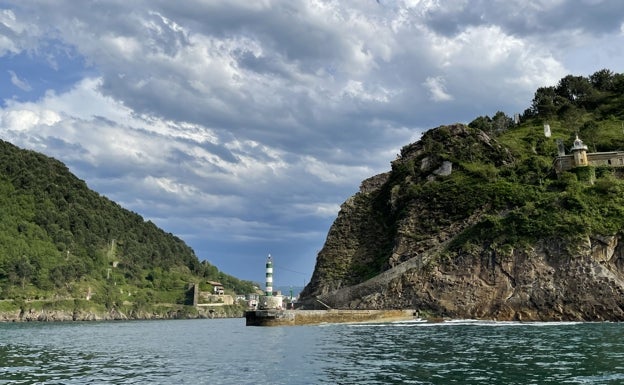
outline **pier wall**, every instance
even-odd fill
[[[249,311],[245,313],[246,321],[247,326],[285,326],[308,325],[327,323],[346,323],[369,322],[388,322],[415,319],[417,313],[413,310],[331,310],[263,310]]]

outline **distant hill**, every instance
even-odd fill
[[[624,163],[624,144],[624,75],[603,69],[588,77],[568,75],[556,85],[538,88],[530,105],[519,117],[519,121],[499,111],[493,117],[480,116],[467,125],[455,124],[441,126],[424,133],[420,141],[404,146],[389,172],[364,180],[359,192],[344,202],[319,254],[312,279],[301,294],[304,307],[322,307],[317,300],[336,308],[413,308],[432,316],[518,320],[624,320],[624,168],[618,166]],[[568,155],[578,134],[589,152],[612,152],[617,161],[589,165],[558,173],[554,166],[560,142]]]
[[[160,229],[149,221],[89,189],[86,184],[71,173],[63,163],[39,153],[21,149],[5,141],[0,141],[0,272],[0,299],[17,301],[42,300],[83,300],[90,299],[89,303],[102,305],[107,309],[146,309],[155,304],[185,304],[188,300],[186,290],[190,282],[195,282],[208,289],[206,281],[220,281],[227,291],[241,293],[253,292],[253,284],[225,274],[207,262],[200,262],[190,247],[177,237]]]

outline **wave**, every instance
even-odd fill
[[[349,323],[344,325],[351,327],[438,327],[461,326],[476,326],[499,327],[511,327],[515,326],[530,327],[570,326],[589,323],[592,322],[572,321],[502,321],[490,320],[468,319],[448,319],[437,321],[432,321],[425,319],[418,318],[413,320],[407,320],[381,323],[377,322],[359,323]]]

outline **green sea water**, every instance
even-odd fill
[[[405,323],[334,325],[265,328],[244,326],[244,319],[196,320],[66,323],[0,323],[0,384],[624,384],[624,325],[616,323],[510,323],[463,321],[436,323],[409,322]]]

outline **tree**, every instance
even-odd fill
[[[567,75],[567,76],[561,79],[555,89],[555,93],[577,106],[586,106],[594,100],[595,95],[595,91],[592,85],[588,79],[582,76]]]
[[[599,91],[614,91],[615,81],[614,73],[607,69],[603,69],[596,72],[589,77],[590,82],[595,89]]]
[[[479,129],[483,131],[487,132],[491,130],[491,126],[492,120],[489,116],[485,115],[486,116],[480,116],[469,123],[469,127]]]
[[[556,95],[554,87],[541,87],[536,90],[531,106],[531,109],[535,114],[540,116],[543,118],[551,118],[556,112],[555,99]]]
[[[492,126],[495,132],[500,132],[504,131],[513,126],[514,122],[512,118],[508,116],[504,113],[500,111],[498,111],[494,116],[492,119]]]
[[[33,275],[34,269],[30,262],[26,256],[23,256],[15,262],[14,269],[15,276],[19,281],[21,285],[22,289],[24,289],[27,283]]]

